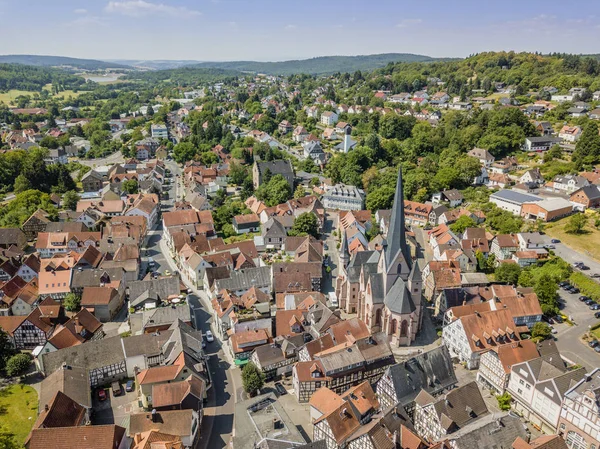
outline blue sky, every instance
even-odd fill
[[[280,60],[328,55],[347,55],[402,52],[439,56],[466,56],[472,53],[490,50],[540,51],[545,52],[600,53],[600,1],[521,0],[517,1],[431,0],[426,1],[382,0],[88,0],[0,0],[0,16],[3,20],[0,29],[0,54],[41,54],[104,59],[276,60]]]

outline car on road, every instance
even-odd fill
[[[593,347],[597,346],[600,342],[598,340],[594,339],[588,342],[588,346],[593,348]]]
[[[122,389],[121,384],[117,381],[116,381],[111,384],[111,387],[113,395],[114,396],[120,396],[122,393]]]
[[[328,246],[327,243],[324,243],[323,248],[324,246],[324,250],[328,250]]]
[[[207,330],[205,335],[206,337],[207,342],[209,342],[209,343],[214,341],[214,337],[211,331],[209,330]]]
[[[287,391],[280,382],[276,382],[274,385],[275,388],[280,397],[284,395],[287,394]]]
[[[126,392],[132,392],[134,389],[134,384],[133,380],[128,380],[125,388]]]
[[[558,239],[551,239],[551,243],[556,244],[562,242]]]
[[[107,398],[106,390],[105,389],[102,389],[98,390],[98,399],[101,401],[105,401]]]

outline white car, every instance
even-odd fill
[[[209,343],[214,341],[214,337],[211,331],[209,330],[207,330],[205,334],[207,342],[209,342]]]

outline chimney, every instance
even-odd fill
[[[45,412],[48,412],[49,411],[49,407],[48,404],[45,404],[44,408]]]
[[[151,415],[151,419],[153,423],[156,423],[157,421],[157,413],[156,409],[152,409]]]
[[[394,448],[398,447],[399,439],[399,434],[397,430],[395,430],[393,434],[393,444]]]

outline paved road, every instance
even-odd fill
[[[557,339],[557,346],[564,357],[589,369],[595,368],[600,365],[600,354],[596,353],[585,344],[581,340],[582,335],[588,331],[590,325],[596,324],[599,320],[595,318],[594,311],[591,311],[588,306],[578,300],[579,294],[572,294],[560,290],[559,293],[565,307],[561,311],[564,315],[571,316],[576,324],[575,326],[571,326],[565,323],[552,325],[558,331],[555,335]]]
[[[586,274],[600,273],[600,262],[595,259],[589,254],[578,252],[562,243],[552,244],[555,246],[554,253],[566,261],[571,264],[575,262],[582,262],[591,268]],[[551,244],[551,237],[547,235],[544,236],[544,243]]]
[[[333,235],[333,231],[338,228],[338,213],[334,211],[326,211],[325,224],[324,222],[323,232],[321,239],[325,241],[328,249],[323,251],[329,256],[329,266],[332,268],[331,273],[325,275],[321,291],[325,294],[335,291],[334,281],[337,277],[339,266],[339,251],[337,248],[338,239]]]
[[[227,447],[233,431],[234,408],[238,387],[242,385],[239,369],[233,368],[223,349],[222,343],[217,337],[217,333],[213,330],[215,341],[208,344],[205,353],[208,358],[207,362],[212,382],[212,386],[208,394],[208,401],[205,408],[199,440],[194,449],[218,448]],[[142,269],[145,270],[150,256],[156,264],[152,269],[162,273],[166,270],[177,272],[177,267],[171,258],[167,247],[162,238],[162,221],[149,234],[149,238],[145,253],[142,259]],[[210,299],[206,293],[196,289],[184,279],[182,279],[188,288],[192,288],[193,294],[189,295],[188,300],[193,310],[193,319],[195,327],[204,334],[211,327],[212,321]],[[169,192],[169,199],[161,201],[163,212],[172,210],[178,194],[182,195],[178,186],[181,169],[172,161],[166,161],[167,166],[173,175],[172,182]]]

